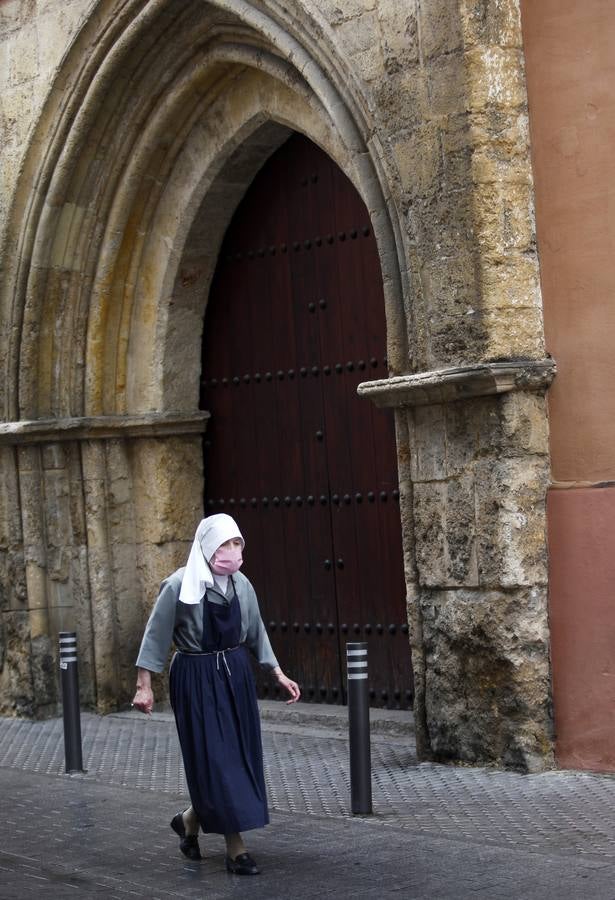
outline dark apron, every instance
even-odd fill
[[[260,724],[255,686],[247,649],[239,644],[241,632],[241,616],[239,603],[233,583],[233,597],[230,603],[215,603],[204,596],[202,654],[177,652],[170,671],[170,698],[175,717],[191,801],[203,831],[224,834],[244,831],[266,825],[269,821],[263,770]]]

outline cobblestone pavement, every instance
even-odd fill
[[[363,819],[349,816],[348,748],[345,736],[337,730],[264,722],[263,737],[267,786],[274,828],[252,833],[249,841],[275,882],[249,879],[249,893],[253,898],[343,896],[563,898],[615,898],[615,778],[563,771],[525,776],[491,770],[418,764],[406,738],[375,734],[372,744],[374,816]],[[0,826],[0,897],[59,896],[220,897],[235,896],[237,879],[224,874],[220,846],[197,869],[176,855],[167,822],[187,796],[172,718],[161,713],[149,718],[134,713],[103,717],[83,714],[82,725],[85,776],[65,776],[62,719],[38,722],[0,718],[0,790],[5,811]]]

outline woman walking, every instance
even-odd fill
[[[207,517],[198,526],[186,566],[177,570],[164,581],[147,624],[136,664],[138,672],[134,707],[149,714],[153,708],[151,672],[163,672],[172,641],[177,649],[170,666],[170,694],[192,806],[172,819],[171,826],[180,838],[180,849],[189,859],[201,859],[197,831],[223,834],[226,841],[226,867],[229,872],[244,875],[259,874],[259,869],[246,849],[240,832],[266,825],[269,821],[263,771],[259,713],[248,649],[288,693],[292,704],[300,698],[299,686],[282,672],[270,644],[251,583],[239,570],[245,544],[237,525],[226,513]]]

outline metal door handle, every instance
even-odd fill
[[[324,566],[325,570],[329,571],[331,569],[332,565],[331,560],[327,559],[324,562]]]
[[[342,558],[338,558],[337,563],[337,568],[339,569],[343,569],[344,567],[344,561]]]

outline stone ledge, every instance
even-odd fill
[[[556,373],[556,365],[554,359],[538,360],[518,360],[507,362],[489,362],[400,376],[360,383],[357,389],[358,396],[371,399],[377,407],[406,407],[448,403],[471,398],[508,392],[516,390],[535,391],[545,390],[551,383]]]
[[[132,415],[116,415],[84,417],[51,418],[15,421],[0,424],[0,446],[39,443],[55,443],[59,441],[163,437],[184,434],[199,434],[205,432],[210,413],[200,410],[192,413],[148,413]]]

